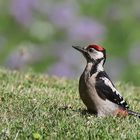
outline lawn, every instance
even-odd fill
[[[78,80],[67,80],[63,78],[51,77],[45,75],[37,74],[32,72],[26,73],[13,72],[2,69],[0,71],[0,140],[65,140],[103,140],[120,139],[135,140],[140,139],[140,119],[135,117],[131,116],[124,118],[110,116],[102,118],[99,118],[84,112],[85,107],[79,98],[78,91]],[[117,82],[116,85],[119,90],[124,96],[130,106],[130,108],[136,111],[140,111],[140,88],[132,85],[119,82]]]

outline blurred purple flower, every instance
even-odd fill
[[[97,20],[93,20],[88,18],[82,18],[82,19],[78,21],[70,28],[69,27],[68,33],[69,37],[73,40],[77,40],[84,41],[82,40],[93,41],[98,41],[103,40],[104,36],[106,30],[104,26],[96,21]]]
[[[123,57],[111,57],[106,63],[105,68],[108,73],[109,73],[110,77],[114,80],[119,80],[121,75],[122,75],[127,66],[127,60]]]
[[[127,56],[129,56],[129,60],[131,63],[131,64],[135,65],[139,65],[140,57],[140,53],[139,55],[140,51],[140,42],[135,42],[135,43],[131,45],[131,47],[129,51],[129,55]]]
[[[47,14],[48,14],[49,19],[54,23],[52,24],[54,24],[60,28],[70,28],[68,27],[72,25],[73,23],[74,25],[75,20],[79,17],[76,16],[78,11],[78,7],[79,8],[77,4],[75,3],[77,2],[72,1],[74,2],[70,1],[66,1],[68,2],[60,2],[56,4],[55,3],[51,6],[50,7]]]
[[[84,62],[84,58],[80,55],[81,54],[77,55],[77,52],[72,48],[70,43],[67,40],[67,43],[63,42],[63,43],[58,42],[60,43],[53,44],[50,48],[51,48],[51,51],[49,52],[53,53],[50,55],[56,56],[57,62],[58,63],[56,63],[50,67],[47,73],[52,75],[63,76],[71,78],[74,78],[79,76],[79,72],[81,72],[83,68],[85,63]],[[79,64],[81,65],[76,65]]]
[[[31,23],[33,17],[32,16],[32,11],[35,6],[36,8],[37,0],[11,0],[11,14],[15,17],[17,21],[21,23],[22,25],[27,26]]]
[[[43,49],[41,49],[36,45],[29,42],[25,42],[16,47],[19,47],[19,49],[15,49],[9,56],[6,61],[6,67],[7,67],[13,70],[23,70],[28,66],[37,62],[39,62],[43,59],[44,59],[46,53],[44,53],[46,49],[41,48]]]
[[[65,77],[74,78],[72,76],[74,72],[75,74],[75,72],[71,67],[69,64],[63,62],[59,62],[59,63],[54,64],[48,71],[47,73],[51,75],[56,75],[61,77]]]
[[[110,4],[106,10],[106,12],[104,12],[105,16],[108,18],[109,22],[110,20],[115,22],[120,21],[126,16],[124,11],[122,10],[125,10],[118,5],[114,3],[112,4]]]
[[[14,51],[9,57],[8,59],[7,57],[6,63],[6,67],[10,68],[8,69],[17,70],[23,70],[27,65],[29,58],[30,60],[30,55],[26,49],[22,49],[18,51]]]

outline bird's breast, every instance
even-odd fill
[[[98,95],[95,88],[95,82],[94,77],[91,77],[87,79],[82,75],[80,78],[79,85],[79,89],[80,97],[89,110],[96,112],[97,112],[98,116],[103,116],[107,114],[111,114],[116,108],[117,106],[113,103],[106,99],[106,100],[101,99]]]
[[[97,94],[96,96],[96,94],[95,85],[94,87],[94,83],[95,82],[91,83],[91,79],[90,78],[86,78],[82,75],[80,78],[79,85],[79,91],[80,97],[84,103],[87,107],[88,109],[93,110],[95,111],[96,109],[95,102]]]

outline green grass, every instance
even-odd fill
[[[70,140],[68,139],[77,140],[101,140],[120,139],[135,140],[140,139],[140,119],[135,117],[131,116],[124,118],[115,117],[111,116],[100,118],[88,114],[84,114],[83,111],[85,107],[79,98],[78,91],[78,80],[71,81],[64,79],[60,79],[56,77],[50,77],[42,75],[35,74],[30,72],[25,74],[24,73],[12,72],[2,69],[0,72],[0,140],[35,140],[33,139],[40,140]],[[123,94],[133,110],[140,112],[140,88],[134,86],[129,84],[117,83],[116,85],[119,90]]]

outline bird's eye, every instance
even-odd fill
[[[91,48],[89,48],[89,52],[93,52],[93,49]]]

